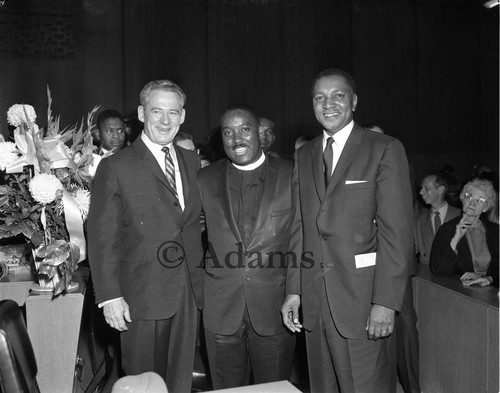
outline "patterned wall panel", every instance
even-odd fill
[[[5,56],[21,58],[50,59],[60,60],[69,59],[73,59],[75,54],[75,23],[74,16],[69,14],[45,13],[21,12],[15,12],[4,9],[0,9],[0,56]]]

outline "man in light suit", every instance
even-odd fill
[[[122,364],[126,374],[138,374],[153,370],[165,378],[169,392],[190,392],[194,359],[197,321],[197,307],[201,309],[203,298],[202,287],[203,273],[199,266],[202,259],[200,224],[201,204],[195,176],[200,165],[198,154],[176,147],[172,142],[185,118],[185,95],[179,86],[167,80],[149,82],[141,91],[138,117],[144,124],[144,130],[132,145],[101,161],[94,180],[88,227],[90,263],[96,295],[96,302],[102,307],[107,324],[121,332]]]
[[[452,219],[461,215],[461,210],[448,204],[445,200],[448,188],[447,182],[442,176],[435,174],[429,174],[422,182],[420,193],[424,201],[430,208],[423,209],[417,217],[415,221],[415,250],[419,262],[424,264],[429,265],[432,244],[435,234],[442,224]]]
[[[256,384],[287,379],[290,375],[296,337],[283,326],[279,309],[285,298],[285,282],[288,264],[298,266],[298,261],[288,254],[292,216],[291,180],[293,163],[264,154],[259,142],[259,119],[249,107],[239,105],[227,109],[221,117],[221,131],[225,151],[229,159],[222,159],[204,168],[199,172],[198,181],[206,220],[208,239],[208,255],[205,267],[205,307],[203,313],[207,349],[212,380],[215,389],[229,388],[249,384],[251,371]],[[289,270],[291,274],[299,274],[298,268]],[[298,284],[298,280],[290,279],[290,283]],[[298,288],[290,288],[294,293]]]
[[[313,263],[304,259],[301,268],[301,293],[287,292],[286,300],[282,308],[283,322],[293,332],[305,327],[311,388],[311,392],[357,392],[382,393],[395,392],[396,380],[395,357],[389,353],[395,313],[400,309],[408,278],[408,268],[413,252],[412,236],[413,220],[411,190],[407,160],[403,146],[397,139],[383,134],[368,132],[354,122],[352,117],[358,102],[354,81],[348,73],[337,69],[329,69],[318,74],[313,83],[312,94],[313,107],[317,120],[323,127],[323,133],[297,151],[293,178],[294,198],[297,203],[292,232],[304,237],[293,241],[294,246],[301,247],[294,253],[312,256]],[[302,304],[303,322],[299,322],[298,305]],[[302,225],[303,232],[295,231]]]

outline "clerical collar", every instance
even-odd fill
[[[240,170],[246,171],[250,171],[255,169],[261,166],[264,162],[266,157],[264,153],[265,152],[262,152],[260,158],[256,161],[253,163],[247,165],[241,166],[242,165],[237,165],[234,163],[231,164],[236,168]]]

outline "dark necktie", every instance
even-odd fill
[[[439,211],[435,211],[434,216],[434,228],[436,234],[441,225],[440,215]]]
[[[168,147],[164,146],[162,149],[163,152],[165,152],[165,170],[168,181],[175,192],[176,196],[177,196],[176,184],[175,177],[175,166]]]
[[[325,175],[325,184],[327,187],[332,174],[333,158],[333,150],[332,145],[334,141],[333,137],[328,137],[327,140],[326,146],[323,153],[323,159]]]

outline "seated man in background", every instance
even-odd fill
[[[420,263],[429,265],[430,253],[433,241],[435,235],[442,224],[460,215],[460,209],[449,205],[445,199],[448,187],[446,180],[442,177],[436,174],[430,174],[423,179],[420,194],[424,201],[430,208],[426,208],[416,217],[415,224],[415,252]]]
[[[259,118],[259,132],[260,144],[263,151],[269,155],[276,157],[280,157],[278,153],[269,150],[273,144],[275,140],[274,127],[274,122],[269,119],[265,118]]]

